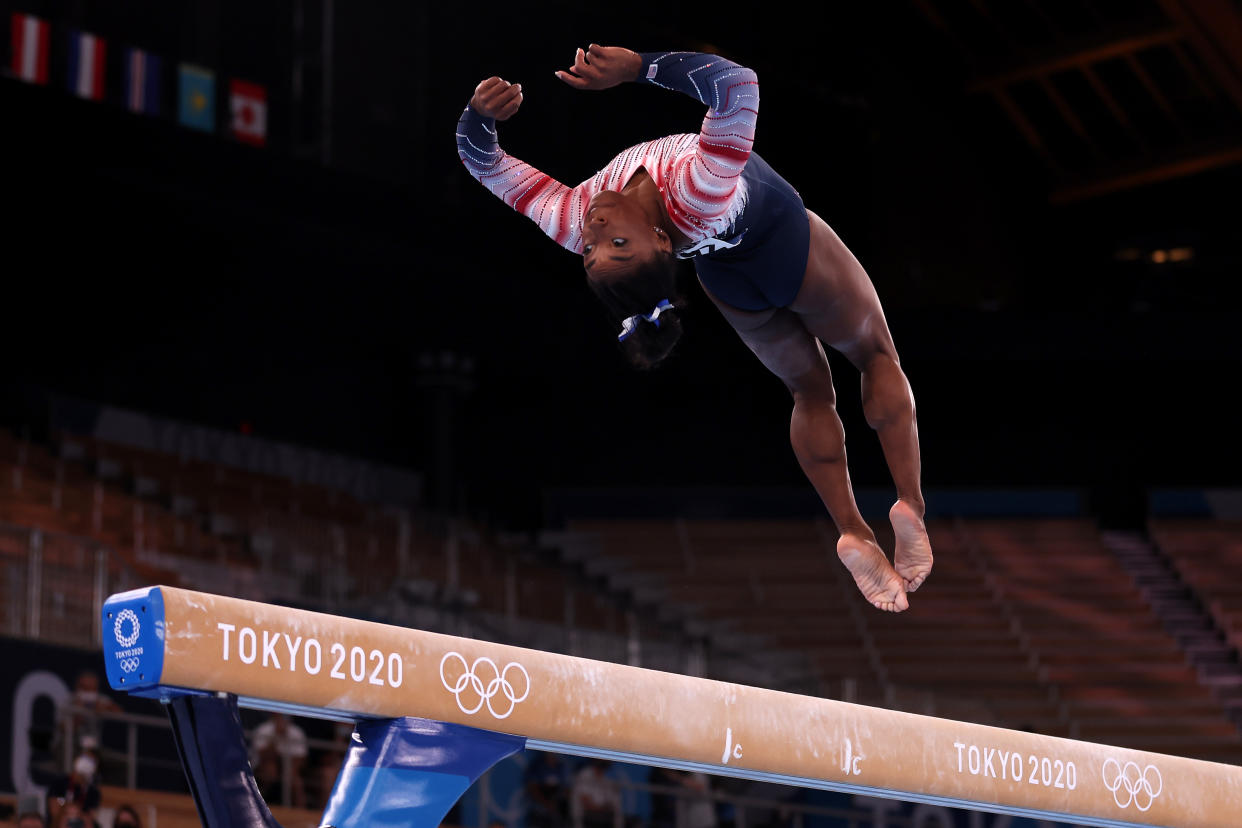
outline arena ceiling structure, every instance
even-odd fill
[[[756,148],[857,253],[880,293],[920,407],[928,485],[1231,485],[1242,449],[1215,430],[1242,362],[1236,332],[1242,324],[1242,252],[1235,241],[1242,216],[1242,5],[1236,0],[895,0],[811,5],[668,2],[646,15],[558,0],[524,11],[496,1],[470,5],[308,0],[103,4],[0,0],[0,12],[40,14],[54,30],[48,85],[0,76],[12,214],[6,230],[33,262],[7,283],[3,344],[15,355],[5,385],[37,388],[220,427],[426,468],[447,443],[474,500],[537,521],[543,489],[577,486],[805,486],[788,446],[788,397],[690,283],[685,342],[665,369],[641,376],[626,367],[577,263],[477,185],[462,169],[450,133],[476,82],[495,73],[525,84],[523,111],[502,129],[505,149],[565,181],[582,181],[630,143],[697,128],[703,115],[694,102],[635,84],[589,95],[568,88],[551,74],[584,42],[715,51],[755,67],[765,90]],[[114,58],[135,43],[167,58],[168,105],[159,117],[137,116],[122,105],[120,63],[111,66],[104,101],[83,101],[66,89],[68,31],[82,29],[105,37]],[[214,134],[177,124],[174,66],[186,62],[267,86],[268,142],[261,149],[232,139],[223,97]],[[858,481],[887,486],[884,463],[860,409],[856,371],[831,353]],[[431,412],[427,363],[449,353],[474,370],[452,416]],[[650,466],[632,459],[650,445],[676,445],[676,459]],[[450,440],[434,433],[437,416],[460,428]],[[0,67],[12,65],[12,38],[0,39]]]
[[[1004,119],[1048,178],[1053,203],[1069,203],[1242,163],[1242,6],[1233,0],[1139,0],[1131,3],[1102,0],[1022,0],[1018,2],[990,2],[986,0],[911,0],[925,21],[960,62],[966,77],[964,90],[989,117]]]

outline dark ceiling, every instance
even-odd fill
[[[567,182],[581,181],[630,142],[699,125],[697,104],[647,87],[580,94],[552,77],[585,42],[715,50],[758,70],[764,95],[756,146],[857,253],[875,281],[918,399],[927,485],[1234,485],[1242,455],[1232,400],[1242,362],[1239,340],[1242,109],[1238,3],[1221,0],[917,0],[869,3],[661,5],[656,10],[576,5],[337,3],[330,61],[322,59],[322,2],[127,4],[125,14],[84,3],[0,1],[0,10],[40,13],[58,26],[77,25],[269,85],[271,130],[264,150],[73,98],[64,91],[0,79],[8,206],[3,322],[10,388],[46,388],[230,428],[250,422],[255,432],[427,468],[447,440],[467,505],[520,521],[545,487],[589,485],[803,485],[787,441],[788,398],[701,300],[688,313],[686,340],[669,366],[648,376],[626,370],[572,259],[473,182],[457,162],[450,130],[476,82],[495,73],[525,84],[524,110],[501,130],[505,148]],[[883,461],[859,413],[856,372],[834,357],[856,483],[886,485]],[[448,351],[470,358],[470,392],[456,402],[446,434],[423,357]],[[289,80],[296,62],[305,86],[299,99]]]

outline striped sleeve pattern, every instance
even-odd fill
[[[745,195],[738,190],[741,173],[751,153],[758,114],[759,92],[757,76],[754,71],[719,56],[692,52],[643,53],[643,62],[638,81],[681,92],[697,99],[709,107],[701,127],[696,150],[680,159],[670,179],[669,198],[681,214],[673,219],[690,224],[684,231],[692,238],[715,234],[722,217],[730,218],[740,211]]]
[[[590,199],[601,190],[620,190],[640,168],[645,168],[660,188],[673,223],[693,242],[722,233],[745,207],[745,195],[740,175],[751,153],[758,107],[758,86],[755,72],[718,56],[688,52],[644,53],[640,81],[689,94],[709,107],[699,135],[674,135],[629,147],[590,179],[570,188],[500,148],[494,119],[484,117],[467,106],[459,120],[456,134],[458,154],[470,174],[496,196],[537,224],[543,232],[567,250],[582,253],[582,220]]]
[[[509,206],[531,219],[550,237],[560,245],[576,253],[581,253],[581,216],[590,197],[584,184],[572,189],[528,164],[507,154],[499,146],[494,118],[484,118],[467,105],[458,123],[456,136],[459,156],[470,174]]]

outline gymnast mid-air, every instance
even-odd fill
[[[799,464],[821,498],[840,534],[836,550],[866,599],[881,610],[900,612],[933,568],[933,553],[925,528],[915,404],[876,292],[862,266],[828,225],[804,206],[799,194],[752,149],[760,98],[755,72],[716,55],[688,52],[642,53],[594,44],[577,50],[573,66],[555,75],[574,89],[603,90],[631,80],[680,91],[709,106],[699,134],[668,135],[624,150],[593,177],[571,189],[501,150],[494,125],[515,115],[523,101],[522,87],[494,76],[479,83],[456,128],[459,154],[470,174],[565,248],[582,256],[589,286],[617,321],[621,348],[635,366],[648,369],[667,357],[682,333],[677,316],[679,259],[692,259],[702,289],[755,355],[793,394],[790,440]],[[834,386],[821,341],[840,352],[861,372],[864,415],[879,437],[899,498],[888,512],[896,538],[892,564],[859,512],[849,479],[843,427],[836,410]]]

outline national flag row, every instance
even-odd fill
[[[137,48],[127,47],[122,50],[121,62],[123,105],[132,112],[159,117],[165,114],[165,61],[159,56]],[[66,60],[66,82],[69,90],[83,99],[102,101],[106,98],[107,42],[96,34],[78,30],[69,30]],[[210,69],[187,63],[178,63],[176,67],[176,117],[181,126],[212,133],[217,131],[216,76]],[[14,13],[11,18],[12,40],[12,72],[18,78],[31,84],[48,85],[51,53],[50,22],[28,14]],[[266,144],[267,128],[267,102],[265,86],[230,77],[228,88],[230,132],[235,139],[258,146]]]

